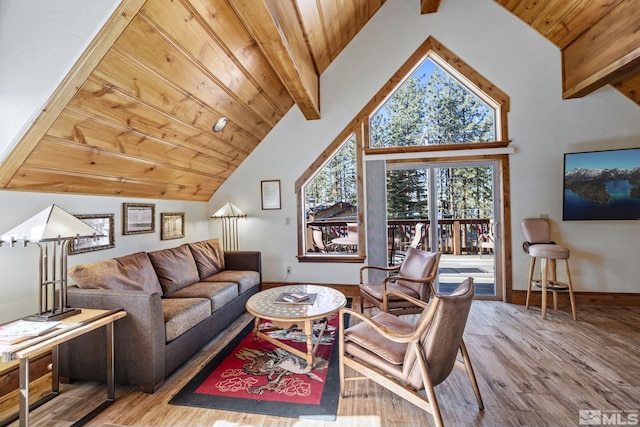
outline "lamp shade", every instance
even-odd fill
[[[54,241],[60,239],[65,239],[95,237],[103,236],[103,234],[61,208],[54,204],[38,213],[6,233],[2,235],[2,242],[9,242],[18,241],[29,242],[41,242]]]
[[[226,204],[212,215],[211,218],[245,218],[247,215],[241,210],[230,202],[227,202]]]

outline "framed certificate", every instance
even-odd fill
[[[262,210],[281,209],[280,180],[262,180],[261,183],[261,190]]]

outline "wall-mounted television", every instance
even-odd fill
[[[564,153],[563,221],[575,220],[635,220],[640,219],[640,148],[572,153]]]

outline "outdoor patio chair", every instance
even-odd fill
[[[396,293],[406,294],[426,304],[434,291],[433,282],[437,277],[439,261],[441,256],[441,252],[428,252],[415,248],[408,248],[404,262],[398,265],[389,267],[372,266],[368,265],[360,268],[359,281],[361,300],[360,308],[362,313],[366,302],[371,307],[376,307],[386,312],[390,312],[397,315],[421,313],[423,308],[414,304],[410,301],[397,296]],[[379,283],[373,283],[364,280],[365,273],[371,270],[383,271],[388,274],[396,274],[387,276]]]
[[[339,340],[339,363],[341,396],[345,398],[345,381],[352,380],[371,379],[405,399],[432,414],[437,426],[444,426],[434,389],[448,377],[456,365],[466,370],[480,410],[484,409],[481,395],[464,341],[463,335],[474,294],[473,278],[469,277],[450,295],[436,295],[429,304],[398,293],[397,297],[422,307],[423,311],[415,324],[382,311],[370,318],[351,309],[340,309]],[[345,378],[345,366],[350,367],[362,376]],[[359,320],[354,326],[345,329],[345,314],[351,315],[350,321]],[[457,360],[458,350],[462,356],[462,361]],[[419,390],[425,390],[426,396],[420,394]]]

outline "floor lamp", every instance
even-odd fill
[[[4,243],[9,243],[13,248],[18,241],[25,247],[30,243],[36,244],[39,248],[40,254],[39,272],[40,276],[39,295],[39,313],[27,317],[26,320],[42,321],[57,320],[79,313],[78,309],[67,307],[67,265],[68,247],[71,240],[101,237],[101,233],[54,204],[2,235],[0,246]]]
[[[247,215],[229,201],[224,206],[214,213],[211,218],[222,220],[222,228],[223,250],[234,251],[238,250],[238,229],[237,222],[238,218],[246,218]]]

